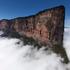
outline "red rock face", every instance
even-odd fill
[[[13,31],[13,30],[19,34],[19,35],[24,36],[25,34],[26,37],[30,37],[36,40],[40,43],[43,43],[48,44],[49,43],[54,45],[55,44],[62,44],[63,37],[64,27],[64,23],[63,25],[64,21],[64,7],[62,6],[60,6],[58,7],[46,10],[40,12],[35,15],[27,17],[19,18],[17,18],[9,20],[1,20],[0,24],[0,28],[1,30],[5,30],[6,32],[7,29],[11,31]]]
[[[43,46],[44,45],[48,45],[48,47],[51,47],[53,51],[59,54],[64,58],[64,62],[67,63],[70,61],[68,59],[66,53],[63,47],[62,48],[63,44],[63,40],[64,26],[64,21],[65,11],[64,6],[60,6],[58,7],[57,7],[45,10],[40,12],[35,15],[30,16],[26,17],[21,17],[9,20],[5,20],[5,19],[0,21],[0,30],[3,30],[5,32],[4,37],[5,35],[7,36],[11,36],[13,37],[12,35],[14,34],[14,38],[15,37],[19,37],[20,36],[24,38],[25,35],[28,39],[29,37],[32,44],[31,38],[36,41],[39,45]],[[28,42],[27,40],[26,42]]]
[[[63,25],[64,19],[64,7],[60,6],[62,7],[59,7],[47,10],[41,12],[33,16],[27,17],[21,20],[22,19],[15,19],[14,28],[16,31],[17,32],[21,35],[23,36],[24,35],[28,37],[31,37],[36,40],[40,42],[41,43],[46,43],[47,44],[49,42],[54,44],[57,43],[62,43],[63,38],[63,34],[64,24]]]

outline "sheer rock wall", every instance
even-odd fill
[[[62,45],[63,38],[64,26],[64,7],[62,6],[58,6],[60,7],[57,7],[45,10],[40,12],[35,15],[30,16],[26,17],[22,17],[16,18],[9,20],[4,19],[0,21],[0,29],[4,31],[5,32],[7,32],[4,34],[11,35],[9,34],[15,31],[16,32],[23,37],[25,34],[26,37],[30,37],[42,44],[47,44],[51,45],[54,44],[52,45],[57,44],[61,44]]]

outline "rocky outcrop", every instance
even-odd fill
[[[16,18],[9,20],[4,19],[0,21],[0,30],[3,30],[5,32],[3,36],[7,36],[8,34],[8,36],[17,37],[21,37],[21,38],[25,36],[28,38],[30,38],[34,39],[37,43],[37,44],[42,45],[48,45],[48,47],[53,47],[54,52],[56,49],[57,49],[56,53],[57,52],[58,54],[60,50],[61,53],[62,53],[62,51],[60,48],[58,51],[57,47],[58,49],[59,45],[61,48],[63,44],[63,38],[64,26],[64,22],[65,10],[64,6],[61,6],[57,7],[45,10],[40,12],[35,15],[30,16],[26,17],[22,17]],[[66,54],[64,56],[67,60]]]
[[[9,20],[4,19],[0,21],[0,29],[7,33],[7,34],[15,31],[16,32],[20,35],[22,36],[26,35],[24,36],[31,37],[36,40],[40,43],[45,43],[46,44],[50,43],[54,44],[57,43],[61,44],[63,39],[64,26],[63,21],[64,23],[64,7],[62,6],[61,6],[47,10],[42,11],[36,14],[36,15],[25,17],[21,17]]]

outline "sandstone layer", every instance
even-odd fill
[[[64,25],[64,7],[62,6],[58,6],[60,7],[57,7],[45,10],[40,12],[35,15],[30,16],[26,17],[22,17],[16,18],[9,20],[4,19],[0,21],[0,30],[4,30],[2,31],[6,32],[7,35],[11,34],[10,33],[15,31],[16,32],[20,35],[22,36],[26,35],[24,36],[30,37],[36,40],[40,43],[49,44],[47,43],[52,44],[62,44],[63,39]]]
[[[63,40],[64,26],[64,22],[65,10],[64,6],[59,6],[54,8],[48,9],[47,9],[36,14],[31,16],[25,17],[20,17],[8,20],[6,19],[0,20],[0,30],[4,31],[4,34],[1,36],[7,36],[16,37],[20,38],[19,37],[21,38],[25,36],[28,38],[32,38],[33,39],[40,45],[48,45],[48,47],[53,47],[53,50],[58,53],[60,52],[62,55],[60,56],[62,56],[67,60],[68,60],[66,56],[66,54],[63,48],[62,49],[63,44]]]

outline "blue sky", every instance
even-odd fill
[[[37,12],[42,10],[45,9],[57,6],[62,5],[66,6],[65,7],[65,20],[66,18],[65,23],[66,21],[65,26],[70,26],[70,0],[0,0],[0,19],[11,19],[12,18],[26,16],[31,15],[37,13]]]

